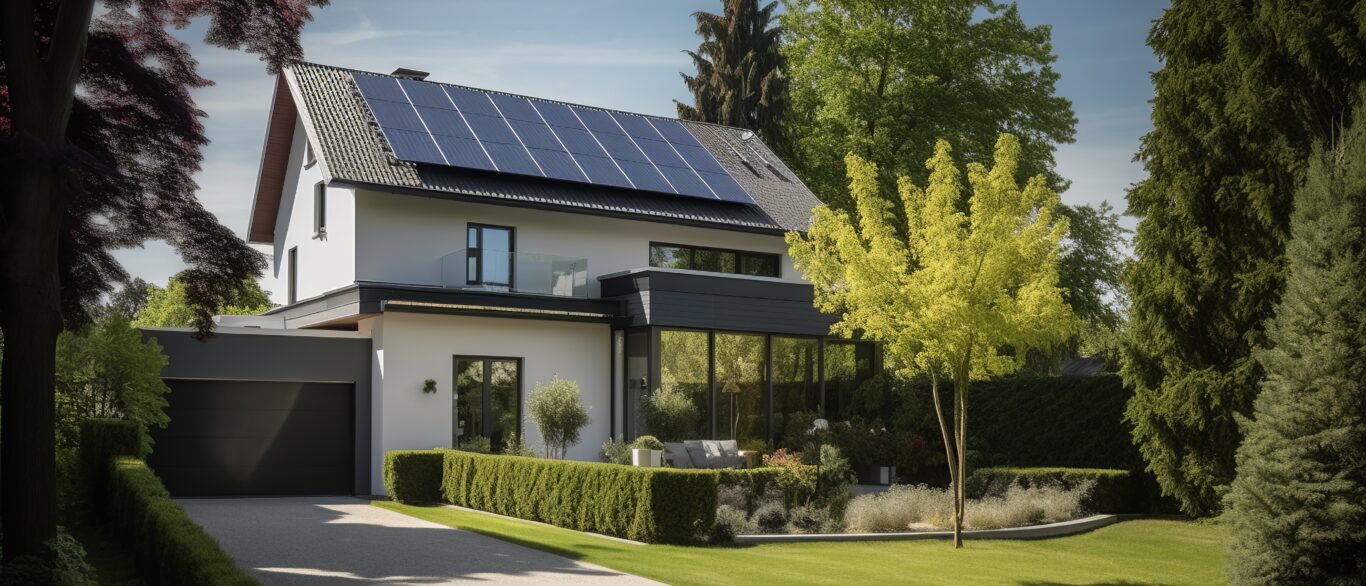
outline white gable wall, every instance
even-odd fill
[[[323,179],[321,162],[305,168],[305,145],[308,138],[300,121],[295,126],[284,190],[276,223],[271,268],[262,280],[262,287],[270,292],[272,302],[282,305],[288,303],[288,250],[297,246],[299,263],[297,300],[301,301],[353,283],[355,279],[355,231],[356,223],[354,190],[348,187],[334,186],[328,187],[326,199],[326,235],[318,238],[314,231],[314,186]]]
[[[780,279],[803,283],[788,254],[782,236],[759,234],[542,210],[361,190],[356,195],[357,234],[355,276],[357,280],[428,285],[441,285],[441,256],[466,248],[466,224],[476,223],[515,227],[515,250],[524,253],[540,253],[588,259],[589,297],[599,296],[597,276],[647,266],[650,241],[781,254]]]

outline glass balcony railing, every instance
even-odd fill
[[[441,260],[442,286],[451,288],[522,293],[571,297],[587,297],[587,259],[536,253],[462,249],[443,256]]]

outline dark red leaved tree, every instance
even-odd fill
[[[272,73],[302,53],[298,36],[313,7],[327,0],[104,0],[105,14],[94,18],[94,0],[3,0],[0,4],[0,204],[0,328],[6,341],[0,379],[0,489],[4,555],[45,554],[44,543],[55,535],[56,511],[54,447],[54,347],[61,328],[88,320],[88,308],[128,276],[109,252],[159,238],[173,244],[191,268],[183,273],[203,331],[208,331],[210,314],[243,279],[259,275],[266,260],[219,223],[196,199],[193,175],[199,169],[206,140],[200,119],[205,116],[190,97],[190,90],[212,83],[198,75],[187,47],[168,33],[204,16],[210,20],[207,43],[257,53]]]

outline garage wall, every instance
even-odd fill
[[[374,433],[377,440],[371,462],[371,483],[376,495],[383,491],[381,475],[383,452],[398,449],[425,449],[451,446],[453,357],[459,355],[522,358],[521,403],[525,436],[530,446],[539,451],[543,446],[534,425],[526,415],[526,401],[537,382],[547,382],[556,376],[577,381],[593,422],[581,432],[581,442],[568,450],[569,459],[596,460],[602,443],[608,439],[610,419],[610,332],[608,324],[523,319],[389,312],[362,323],[361,330],[370,332],[374,340]],[[437,392],[429,395],[421,391],[424,379],[437,381]]]
[[[265,330],[254,328],[219,328],[212,337],[204,341],[195,340],[193,330],[178,328],[142,330],[144,339],[155,338],[170,362],[162,372],[163,379],[186,379],[327,382],[354,383],[354,413],[355,495],[372,495],[370,476],[371,406],[371,340],[359,333],[297,330]]]

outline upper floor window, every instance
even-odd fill
[[[287,255],[287,302],[292,305],[297,302],[298,298],[297,292],[298,288],[298,251],[297,246],[289,249]]]
[[[779,277],[779,255],[775,254],[660,243],[650,243],[650,266],[712,272],[772,277]]]
[[[477,224],[470,223],[467,229],[467,284],[512,288],[514,269],[514,228]]]
[[[326,234],[326,185],[320,181],[314,185],[314,231],[316,236],[322,236]]]

